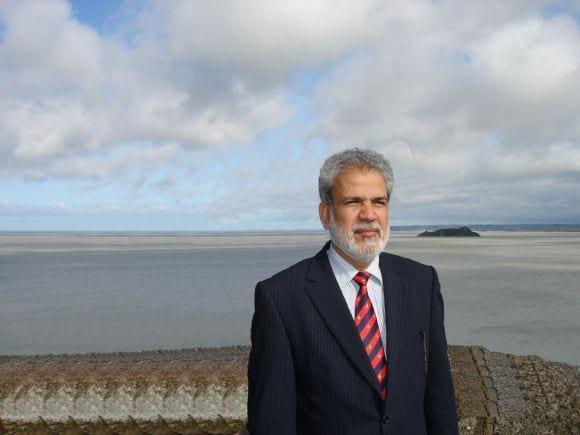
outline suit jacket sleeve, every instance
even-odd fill
[[[453,383],[451,375],[444,325],[444,315],[443,302],[437,272],[432,267],[433,281],[429,335],[430,336],[428,353],[429,357],[428,363],[427,386],[425,401],[425,409],[429,434],[459,434]]]
[[[255,311],[252,322],[251,335],[252,344],[249,361],[248,372],[248,428],[252,435],[269,434],[296,434],[296,389],[294,368],[290,345],[286,330],[274,301],[261,282],[255,288]]]

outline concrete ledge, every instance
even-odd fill
[[[26,356],[0,356],[0,433],[114,433],[135,434],[139,433],[230,434],[242,429],[245,425],[247,388],[246,378],[248,347],[238,347],[102,354]],[[565,364],[548,362],[536,356],[519,357],[490,351],[476,346],[450,346],[450,353],[462,434],[523,433],[580,433],[580,399],[578,385],[579,369]]]

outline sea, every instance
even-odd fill
[[[302,259],[315,255],[329,237],[323,232],[274,232],[270,233],[109,233],[0,233],[0,355],[17,355],[110,352],[248,345],[253,306],[253,294],[256,283]],[[445,305],[445,325],[449,344],[480,345],[492,350],[520,355],[536,354],[550,360],[580,365],[580,232],[552,231],[481,231],[479,238],[417,237],[418,231],[392,232],[386,251],[435,266],[439,274]]]

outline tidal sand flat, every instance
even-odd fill
[[[0,355],[58,353],[133,351],[248,344],[255,283],[301,259],[315,254],[328,238],[323,232],[304,233],[189,234],[0,234]],[[446,305],[446,326],[449,343],[482,345],[492,350],[517,354],[538,354],[549,359],[580,365],[578,332],[580,325],[577,314],[580,277],[580,233],[530,232],[482,232],[478,239],[438,238],[417,238],[415,233],[392,233],[387,251],[433,265],[438,269]]]
[[[199,234],[187,233],[133,233],[129,234],[109,233],[0,233],[0,255],[7,254],[45,252],[56,252],[118,250],[124,251],[145,250],[166,250],[195,249],[207,247],[214,248],[222,248],[281,247],[292,247],[323,243],[328,239],[324,232],[280,232],[258,233],[203,233]]]

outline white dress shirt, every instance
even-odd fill
[[[342,293],[352,316],[354,323],[355,311],[355,302],[359,289],[359,285],[352,279],[359,271],[338,254],[332,244],[327,252],[330,264]],[[386,353],[387,347],[385,317],[384,296],[382,282],[382,276],[379,265],[379,256],[377,256],[366,269],[371,275],[367,283],[367,291],[375,313],[381,336],[382,343]]]

